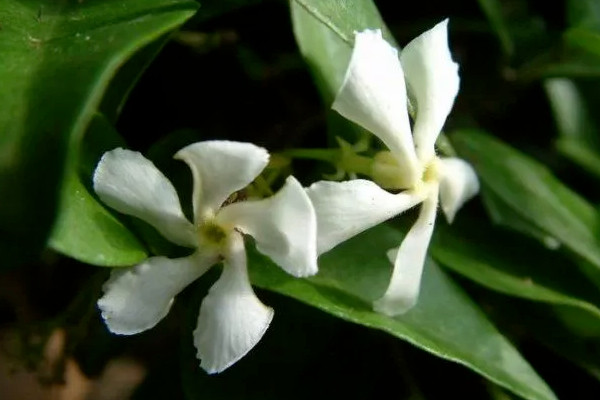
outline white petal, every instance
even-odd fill
[[[395,316],[406,312],[416,304],[418,298],[423,267],[434,226],[437,206],[437,189],[431,191],[431,195],[424,201],[418,218],[407,234],[400,246],[397,253],[390,283],[384,295],[378,300],[373,303],[376,311],[389,316]]]
[[[264,149],[249,143],[216,140],[196,143],[189,145],[178,152],[174,157],[187,163],[192,171],[194,179],[194,214],[197,222],[205,217],[205,213],[215,213],[232,193],[242,189],[252,182],[266,166],[269,160],[269,153]]]
[[[157,324],[168,312],[175,296],[190,283],[199,277],[212,265],[217,261],[217,255],[197,252],[190,256],[176,259],[170,259],[163,257],[153,257],[134,267],[125,269],[113,269],[110,279],[104,284],[104,295],[98,300],[97,304],[102,313],[102,317],[110,331],[117,334],[129,335],[138,333],[151,328]]]
[[[453,221],[456,213],[462,206],[467,201],[476,195],[479,190],[479,182],[476,173],[470,164],[463,160],[458,158],[442,158],[440,170],[442,175],[440,183],[440,199],[441,207],[449,223]]]
[[[313,203],[317,217],[317,253],[321,254],[331,249],[340,243],[370,228],[411,208],[423,200],[423,195],[407,191],[396,194],[389,193],[370,181],[359,179],[350,181],[338,182],[322,181],[314,183],[306,190]]]
[[[398,160],[409,184],[416,182],[420,177],[408,116],[406,89],[403,72],[396,50],[382,38],[380,30],[368,30],[356,34],[353,52],[344,81],[331,107],[343,116],[370,131],[382,140]]]
[[[217,220],[221,223],[232,225],[244,232],[254,237],[258,250],[268,256],[286,271],[294,276],[301,277],[317,274],[317,258],[316,247],[317,225],[315,212],[311,201],[299,182],[295,178],[290,176],[281,190],[272,197],[257,201],[249,201],[231,204],[223,208],[217,216]]]
[[[459,88],[458,64],[453,61],[448,46],[448,20],[446,19],[410,42],[401,53],[401,59],[409,89],[416,99],[417,105],[417,115],[413,129],[415,145],[419,159],[426,163],[434,154],[434,144],[452,107]]]
[[[98,164],[94,173],[93,181],[94,189],[102,201],[119,212],[137,217],[152,225],[167,239],[177,244],[195,248],[196,242],[193,225],[186,219],[181,210],[179,199],[175,190],[170,181],[147,159],[138,152],[118,148],[105,153]]]
[[[201,367],[209,373],[217,373],[224,370],[239,360],[258,343],[267,329],[273,317],[273,310],[261,303],[252,290],[248,277],[243,239],[240,234],[235,233],[232,237],[229,251],[225,258],[224,267],[221,277],[211,288],[202,303],[198,320],[197,328],[194,332],[194,342],[201,360]]]

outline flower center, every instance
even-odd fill
[[[440,177],[440,165],[439,160],[436,156],[430,162],[426,164],[423,170],[422,179],[421,177],[423,183],[431,183],[439,181]]]
[[[406,189],[410,188],[410,176],[401,168],[396,159],[390,151],[380,151],[375,156],[371,168],[370,174],[375,182],[380,186],[386,189]]]
[[[229,236],[231,230],[218,224],[214,219],[206,219],[198,228],[198,234],[200,245],[207,245],[220,248],[225,244]]]

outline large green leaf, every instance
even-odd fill
[[[376,8],[371,0],[352,1],[354,2],[329,0],[325,1],[305,0],[291,0],[291,13],[294,32],[300,51],[311,69],[317,85],[326,104],[330,104],[342,83],[350,57],[354,32],[366,29],[382,29],[387,39],[394,42]]]
[[[91,122],[85,137],[85,143],[76,162],[69,166],[56,221],[49,240],[49,245],[54,249],[64,254],[89,264],[104,266],[130,266],[148,257],[145,248],[129,230],[92,196],[90,192],[92,170],[103,152],[122,145],[121,139],[104,117],[98,114]]]
[[[53,220],[66,159],[71,156],[68,149],[75,147],[97,107],[111,78],[122,64],[139,49],[180,25],[195,12],[197,4],[190,0],[125,0],[117,3],[100,0],[87,0],[82,2],[45,0],[5,0],[0,5],[0,51],[3,60],[0,64],[0,80],[4,84],[0,96],[0,195],[2,202],[0,209],[0,249],[4,257],[3,265],[17,263],[28,257],[34,256],[44,243]]]
[[[373,0],[291,0],[293,12],[297,12],[298,7],[302,8],[316,20],[328,28],[349,45],[353,44],[353,37],[356,30],[381,28],[387,35],[387,30],[375,5]]]
[[[596,318],[600,318],[600,294],[592,284],[578,271],[576,266],[565,256],[553,250],[546,249],[539,244],[511,234],[499,232],[490,226],[482,225],[480,221],[476,223],[456,221],[451,228],[442,225],[437,228],[431,248],[434,258],[445,266],[487,287],[509,295],[538,301],[571,306],[584,310]]]
[[[600,269],[600,247],[598,241],[598,215],[594,208],[581,197],[561,183],[545,166],[485,133],[472,130],[456,131],[452,138],[453,143],[458,153],[473,165],[485,187],[501,200],[517,215],[530,224],[547,233],[549,237],[557,240],[559,243]]]
[[[488,308],[490,317],[496,322],[506,327],[513,327],[521,337],[525,333],[526,342],[533,341],[547,348],[578,366],[600,381],[600,342],[593,336],[582,336],[560,317],[561,311],[560,307],[549,307],[545,305],[522,301],[518,299],[490,293],[486,293],[486,304]],[[571,314],[572,309],[567,312]],[[597,322],[597,318],[592,320]]]
[[[295,279],[277,269],[267,258],[255,253],[250,255],[252,280],[256,285],[297,299],[346,320],[384,331],[409,342],[440,357],[460,363],[527,399],[552,399],[556,397],[517,351],[494,327],[466,294],[445,275],[434,262],[430,261],[426,264],[420,299],[416,307],[403,316],[392,318],[374,312],[370,304],[384,292],[391,272],[391,265],[385,256],[385,250],[401,243],[402,233],[386,225],[380,225],[344,243],[320,259],[320,273],[311,279]]]

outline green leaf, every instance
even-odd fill
[[[490,226],[483,225],[478,219],[477,223],[460,221],[455,222],[451,228],[443,225],[438,226],[430,249],[434,258],[446,267],[482,285],[505,294],[532,300],[575,307],[589,313],[595,318],[600,318],[600,295],[594,286],[582,275],[578,273],[577,268],[570,260],[556,251],[545,249],[538,244],[512,234],[497,232]]]
[[[597,239],[598,231],[598,215],[594,208],[577,194],[562,184],[545,166],[485,133],[472,130],[461,130],[451,136],[453,143],[460,156],[466,159],[473,165],[486,188],[505,203],[515,214],[552,238],[596,267],[600,269],[600,247]]]
[[[4,83],[0,95],[0,183],[2,203],[0,210],[0,249],[4,258],[3,264],[17,264],[35,256],[44,244],[53,221],[66,159],[71,156],[69,148],[75,148],[99,104],[111,78],[120,66],[138,50],[180,25],[195,12],[197,4],[190,0],[127,0],[116,3],[97,0],[87,0],[82,2],[42,0],[35,1],[5,0],[0,4],[0,52],[4,60],[0,65],[0,80]]]
[[[387,40],[394,42],[372,1],[364,0],[350,2],[330,0],[325,1],[305,0],[291,0],[291,12],[294,34],[301,52],[312,72],[316,83],[326,104],[330,104],[343,81],[351,53],[354,32],[366,29],[382,29]]]
[[[600,31],[600,3],[596,0],[567,0],[567,17],[569,25],[572,26],[581,27]]]
[[[368,29],[373,29],[378,28],[383,30],[385,35],[390,36],[373,1],[369,0],[292,0],[292,13],[297,12],[299,7],[329,29],[349,46],[353,43],[354,31]]]
[[[556,121],[559,134],[563,139],[582,140],[586,141],[591,145],[597,145],[598,139],[596,134],[596,130],[590,118],[586,103],[576,85],[572,80],[563,78],[547,79],[544,83],[544,87],[550,102]]]
[[[514,45],[503,14],[502,5],[499,0],[478,0],[480,6],[498,37],[502,46],[502,48],[505,54],[510,56],[514,51]]]
[[[104,266],[130,266],[141,261],[148,256],[145,248],[130,231],[90,194],[91,174],[102,153],[120,145],[120,138],[103,116],[97,115],[92,121],[85,137],[86,146],[81,157],[82,176],[78,176],[78,167],[76,163],[68,168],[66,183],[62,189],[62,198],[59,206],[57,219],[49,240],[49,245],[57,251],[88,264]],[[86,181],[87,185],[83,184],[81,178]]]
[[[588,172],[600,178],[600,152],[580,141],[569,139],[559,139],[556,143],[557,149],[564,155],[579,165]]]
[[[578,336],[559,316],[560,312],[560,307],[549,307],[545,305],[524,302],[515,298],[506,298],[505,296],[486,294],[486,303],[493,319],[504,326],[511,327],[518,331],[519,336],[524,336],[538,343],[581,368],[596,379],[600,381],[600,342],[596,339]],[[568,308],[569,314],[574,310]]]
[[[252,282],[259,286],[297,299],[346,320],[380,330],[407,341],[440,357],[460,363],[527,399],[555,399],[553,393],[515,349],[493,326],[473,302],[430,259],[425,268],[419,302],[416,307],[403,316],[392,318],[374,312],[370,304],[385,291],[391,272],[391,265],[384,254],[387,249],[398,245],[402,239],[402,233],[386,225],[380,225],[344,243],[320,259],[320,271],[317,276],[307,279],[295,279],[279,270],[265,257],[253,252],[250,256]]]
[[[556,142],[557,149],[564,155],[592,174],[600,178],[600,146],[597,129],[590,116],[586,102],[575,83],[571,80],[563,78],[553,78],[545,81],[544,86],[550,102],[556,122],[560,137]]]
[[[481,187],[480,195],[491,219],[495,224],[513,229],[526,235],[536,239],[549,248],[555,248],[560,247],[560,243],[553,237],[549,235],[542,229],[532,224],[525,219],[499,197],[483,183]]]
[[[600,33],[596,32],[586,29],[577,28],[573,28],[566,32],[564,38],[567,44],[583,50],[597,57],[600,57]]]

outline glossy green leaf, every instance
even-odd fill
[[[86,263],[101,266],[131,266],[148,257],[145,248],[130,231],[92,196],[81,182],[77,175],[69,174],[63,187],[64,199],[59,206],[60,212],[50,237],[49,244],[55,250]]]
[[[600,246],[598,242],[599,217],[594,208],[581,197],[561,183],[545,166],[485,133],[472,130],[456,131],[452,138],[453,143],[460,156],[466,159],[473,165],[486,188],[505,203],[514,213],[552,238],[596,267],[600,269]]]
[[[514,50],[514,45],[503,14],[502,5],[499,0],[478,0],[480,7],[486,16],[499,39],[504,53],[510,56]]]
[[[394,41],[371,0],[362,0],[353,2],[343,1],[337,1],[291,0],[291,14],[295,37],[301,52],[310,68],[316,83],[326,104],[330,104],[342,83],[350,57],[354,32],[369,28],[374,29],[382,29],[387,40]]]
[[[62,189],[62,195],[57,214],[57,218],[48,243],[55,250],[85,263],[102,266],[130,266],[141,261],[147,257],[146,249],[136,237],[91,194],[91,176],[97,162],[104,152],[122,145],[122,140],[103,116],[97,114],[91,122],[84,138],[84,145],[76,162],[69,165],[65,184]]]
[[[0,185],[2,204],[0,211],[0,249],[4,258],[3,264],[14,264],[36,255],[44,244],[54,218],[65,162],[71,155],[69,149],[76,146],[98,106],[109,81],[119,67],[135,52],[180,25],[195,12],[197,4],[190,0],[126,0],[116,3],[99,0],[71,1],[33,0],[29,1],[5,0],[0,5],[0,51],[3,60],[0,64],[0,80],[4,83],[0,96]]]
[[[292,13],[297,12],[298,7],[303,9],[315,19],[335,33],[338,37],[349,45],[353,44],[353,38],[355,30],[372,29],[379,28],[384,30],[384,34],[389,35],[382,21],[380,14],[372,0],[291,0],[292,4]]]
[[[371,307],[372,301],[381,296],[385,289],[391,272],[391,265],[384,254],[387,249],[396,246],[401,242],[402,233],[386,225],[380,225],[344,243],[319,259],[320,271],[317,276],[307,279],[295,279],[276,268],[267,258],[253,252],[250,257],[252,282],[259,286],[297,299],[346,320],[380,330],[407,341],[440,357],[460,363],[527,399],[552,399],[556,397],[511,344],[498,332],[466,294],[445,275],[433,261],[428,262],[425,269],[419,302],[416,307],[403,316],[392,318],[374,312]]]
[[[550,250],[537,243],[509,233],[501,233],[488,226],[460,221],[456,221],[451,228],[447,226],[438,226],[430,249],[434,258],[446,267],[484,286],[509,295],[532,300],[574,307],[586,311],[596,318],[600,318],[600,292],[578,271],[576,266],[568,258],[554,250]]]

